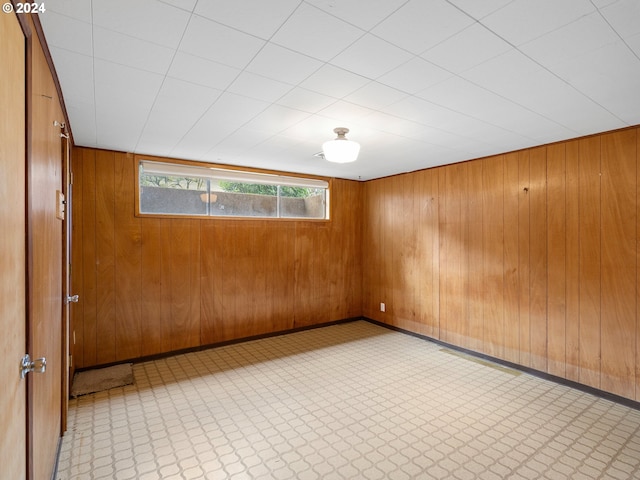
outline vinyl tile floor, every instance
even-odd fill
[[[640,411],[574,389],[447,350],[437,344],[362,321],[347,323],[185,354],[134,365],[135,384],[81,397],[70,401],[68,430],[62,441],[57,480],[96,479],[299,479],[556,479],[640,479]]]

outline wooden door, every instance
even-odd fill
[[[35,358],[47,357],[47,368],[45,374],[32,374],[29,379],[28,401],[30,464],[30,476],[33,480],[50,479],[56,462],[57,449],[62,429],[62,381],[67,362],[63,350],[63,294],[62,283],[63,221],[58,215],[59,194],[63,189],[62,163],[61,159],[62,145],[59,124],[63,122],[63,116],[55,87],[46,58],[37,37],[33,35],[31,46],[31,87],[29,117],[31,135],[28,168],[28,179],[29,285],[28,290],[30,355]]]
[[[26,306],[25,177],[25,38],[16,17],[10,14],[0,14],[0,110],[0,193],[1,197],[0,216],[0,313],[0,350],[2,357],[0,364],[0,464],[0,479],[24,479],[26,475],[26,381],[19,379],[19,363],[26,350]]]

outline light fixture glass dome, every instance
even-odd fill
[[[326,160],[337,163],[348,163],[356,160],[360,149],[360,144],[356,142],[347,140],[345,136],[350,130],[347,128],[339,127],[334,129],[334,132],[338,135],[336,139],[329,141],[323,143],[323,153]]]

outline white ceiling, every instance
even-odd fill
[[[46,13],[39,15],[61,84],[76,145],[229,164],[363,180],[481,157],[627,126],[640,124],[640,0],[629,0],[59,0],[46,2]],[[324,141],[334,138],[334,127],[349,127],[348,138],[362,144],[357,163],[338,165],[313,156]]]

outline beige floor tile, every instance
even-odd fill
[[[70,401],[69,428],[63,439],[56,480],[95,479],[235,479],[357,480],[390,479],[523,479],[640,478],[640,412],[576,390],[451,351],[427,341],[360,321],[186,354],[134,365],[135,385],[81,397]]]

